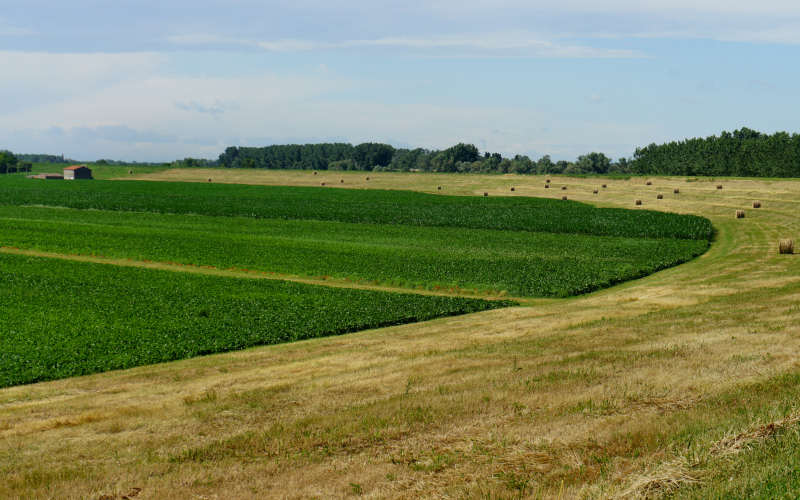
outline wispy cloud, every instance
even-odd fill
[[[220,115],[232,109],[238,109],[238,106],[234,104],[227,104],[215,99],[212,103],[206,104],[196,101],[179,101],[175,103],[176,108],[185,111],[216,116]]]
[[[777,25],[773,23],[765,27],[728,26],[723,28],[710,29],[689,26],[683,29],[642,31],[594,32],[562,34],[561,36],[578,37],[593,39],[656,39],[679,40],[714,40],[722,42],[759,43],[790,45],[800,44],[800,21]]]
[[[644,57],[643,53],[634,50],[601,48],[577,44],[563,43],[524,33],[493,33],[484,34],[419,37],[402,36],[367,39],[353,39],[338,41],[325,41],[306,39],[281,39],[265,41],[249,40],[202,34],[175,35],[168,38],[170,42],[182,45],[237,45],[255,47],[272,52],[299,52],[359,49],[405,49],[415,51],[429,51],[429,55],[450,55],[463,56],[467,50],[470,55],[480,57],[502,56],[520,56],[550,58],[637,58]]]

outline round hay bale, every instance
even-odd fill
[[[679,188],[675,188],[673,191],[674,194],[679,194],[680,192]]]
[[[321,182],[321,186],[325,186],[327,184],[325,182]]]
[[[442,190],[442,186],[439,186],[438,185],[437,190],[441,191]]]
[[[314,170],[313,175],[317,175],[318,173],[319,172],[315,171]]]
[[[212,179],[210,178],[208,178],[208,182],[211,183],[212,181]]]
[[[551,181],[552,180],[548,178],[547,180],[546,178],[546,183],[548,183],[548,185]]]
[[[723,186],[722,185],[718,185],[717,184],[716,189],[719,190],[723,189]]]
[[[607,188],[607,185],[606,184],[602,184],[601,188],[602,187],[603,188]]]
[[[545,189],[549,189],[550,187],[550,185],[549,184],[545,184],[544,187]]]
[[[646,184],[647,186],[651,186],[652,184],[652,182],[651,181],[647,181]]]
[[[596,188],[594,191],[593,189],[593,194],[597,195],[598,194],[598,190]]]
[[[663,194],[658,194],[657,196],[657,200],[658,198],[659,200],[663,199]]]
[[[515,187],[511,187],[510,190],[512,192],[516,191],[515,190]]]
[[[739,219],[745,218],[745,214],[744,210],[736,210],[736,218]]]
[[[568,198],[567,196],[562,196],[562,200],[566,201]]]
[[[635,201],[635,205],[638,206],[642,205],[642,200],[640,199],[636,199]]]
[[[366,178],[366,181],[369,181],[370,179],[370,178],[368,175]]]
[[[562,186],[561,189],[563,190],[567,190],[567,186]]]
[[[133,170],[129,170],[129,174],[132,175],[133,174]]]
[[[488,192],[484,192],[483,195],[484,197],[488,197]]]
[[[794,254],[794,241],[791,239],[781,239],[779,242],[779,254]]]
[[[756,209],[761,208],[761,202],[759,201],[754,201],[752,206]]]
[[[344,183],[344,179],[340,179],[340,183]]]

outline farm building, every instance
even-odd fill
[[[63,169],[63,175],[64,179],[74,180],[77,179],[92,179],[92,172],[89,168],[84,165],[75,165]]]

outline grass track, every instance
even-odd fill
[[[655,178],[651,187],[640,180],[552,179],[568,185],[570,198],[629,208],[638,197],[648,206],[708,216],[719,230],[715,245],[701,258],[649,277],[579,298],[535,301],[537,307],[508,309],[339,337],[258,349],[0,391],[0,498],[80,498],[119,495],[141,487],[140,498],[228,497],[251,498],[265,495],[286,498],[367,496],[377,498],[437,497],[516,498],[520,496],[609,498],[655,477],[654,487],[684,471],[702,484],[677,490],[680,495],[783,491],[795,483],[775,465],[792,460],[790,430],[772,447],[767,441],[719,464],[707,455],[719,441],[796,412],[800,361],[800,256],[777,256],[777,239],[800,236],[800,182],[724,180],[725,190],[716,193],[714,183]],[[451,178],[446,188],[455,195],[505,191],[513,184],[518,194],[556,195],[541,189],[542,178],[499,176],[371,175],[371,180],[400,188],[425,189]],[[730,470],[751,479],[739,489],[724,486]],[[305,173],[281,172],[286,183],[305,183]],[[655,201],[656,192],[670,193],[678,186],[682,194]],[[610,186],[595,198],[591,191],[602,181]],[[275,180],[276,173],[257,173],[258,181]],[[748,208],[755,197],[765,204],[759,211]],[[747,219],[733,219],[736,208],[747,210]],[[687,462],[694,465],[683,471],[669,465]],[[182,172],[168,172],[173,181]]]

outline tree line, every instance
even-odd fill
[[[32,163],[25,161],[20,161],[18,157],[11,152],[6,150],[0,150],[0,174],[23,172],[30,172],[32,169]]]
[[[615,161],[600,152],[593,152],[580,156],[574,161],[552,161],[549,154],[535,160],[523,154],[505,158],[500,153],[480,152],[475,145],[462,143],[443,150],[396,148],[388,144],[370,142],[354,145],[347,143],[295,144],[260,147],[228,147],[217,160],[186,158],[170,163],[171,167],[212,167],[266,169],[338,170],[421,172],[551,174],[581,175],[590,174],[780,177],[800,177],[800,135],[780,132],[770,135],[746,128],[731,132],[724,131],[718,136],[696,138],[637,148],[632,158],[620,158]],[[58,163],[64,162],[63,157],[43,155],[22,155],[16,157],[6,150],[0,153],[0,173],[23,171],[29,163],[19,162],[20,158],[56,159]],[[116,165],[123,163],[110,160],[99,160],[96,164]]]
[[[354,146],[344,143],[269,146],[265,147],[229,147],[220,156],[217,162],[219,166],[230,168],[256,168],[279,169],[396,171],[543,174],[618,174],[708,176],[792,177],[800,177],[800,135],[780,132],[770,135],[746,128],[731,132],[724,131],[718,136],[690,139],[637,148],[632,158],[623,158],[613,161],[603,153],[593,152],[580,156],[574,161],[552,161],[549,154],[535,160],[521,154],[508,159],[498,153],[480,152],[475,145],[461,143],[444,150],[413,149],[395,148],[388,144],[365,143]]]
[[[791,177],[800,177],[800,135],[778,132],[771,135],[745,128],[731,132],[723,132],[718,136],[675,141],[660,145],[652,144],[643,148],[637,148],[631,165],[632,173],[691,176]]]
[[[461,143],[443,150],[395,148],[391,145],[379,143],[365,143],[354,145],[343,143],[327,143],[328,144],[280,145],[261,147],[229,147],[219,157],[218,166],[229,168],[244,168],[330,170],[449,172],[477,173],[570,174],[629,172],[628,161],[624,158],[614,162],[602,153],[591,153],[581,156],[576,162],[561,161],[553,162],[548,154],[536,160],[521,154],[508,159],[497,153],[480,153],[475,145]]]

